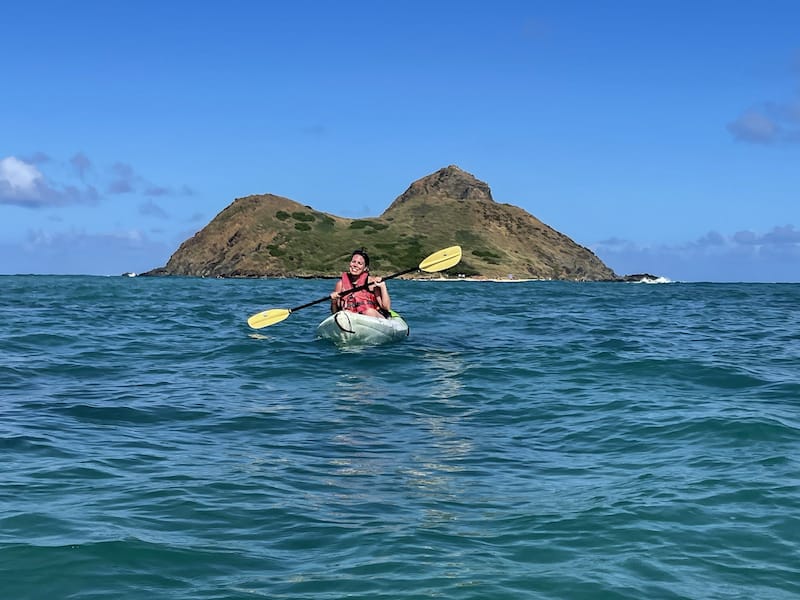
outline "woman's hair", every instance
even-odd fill
[[[359,255],[363,258],[365,263],[365,267],[369,267],[370,261],[369,256],[364,248],[360,248],[362,249],[358,249],[354,250],[351,254],[351,259],[353,257],[352,256]]]

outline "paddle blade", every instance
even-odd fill
[[[284,320],[292,313],[289,309],[271,309],[252,315],[247,321],[249,326],[254,329],[260,329],[275,324]]]
[[[437,272],[445,270],[454,266],[460,262],[462,255],[462,251],[460,246],[453,246],[438,251],[432,254],[422,261],[419,266],[420,270],[428,272]]]

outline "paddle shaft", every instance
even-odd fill
[[[330,300],[330,296],[326,296],[296,307],[288,309],[290,313],[308,307]],[[340,293],[340,298],[349,294],[366,289],[372,285],[376,285],[373,283],[367,283],[362,285],[349,289]],[[382,281],[388,280],[419,270],[419,267],[415,267],[383,277]]]

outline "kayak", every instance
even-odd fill
[[[331,315],[321,322],[317,329],[317,336],[340,345],[348,344],[361,345],[370,345],[387,343],[405,338],[409,335],[409,327],[403,318],[394,311],[391,311],[391,318],[373,317],[347,311],[340,311]]]

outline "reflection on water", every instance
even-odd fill
[[[464,361],[457,352],[450,352],[436,351],[424,353],[422,357],[422,370],[427,374],[431,381],[431,397],[439,400],[446,401],[456,399],[463,389],[462,379],[465,369]]]
[[[359,405],[368,405],[372,403],[373,398],[368,381],[370,378],[368,374],[362,375],[341,375],[332,385],[329,391],[329,399],[332,410],[346,412],[357,410]]]
[[[344,370],[330,387],[327,397],[330,419],[338,424],[335,431],[328,425],[329,437],[321,442],[315,450],[325,461],[325,480],[329,487],[330,502],[355,506],[370,504],[381,505],[401,492],[408,507],[415,507],[417,527],[434,527],[439,523],[457,519],[456,514],[440,506],[468,504],[463,474],[475,444],[461,422],[472,411],[463,399],[466,364],[457,352],[425,351],[415,353],[413,361],[392,364],[394,356],[377,353],[374,349],[365,353],[349,351],[336,355],[336,364]]]
[[[397,472],[415,497],[414,501],[426,507],[419,526],[424,529],[436,529],[445,523],[458,520],[457,513],[442,507],[469,504],[468,493],[463,474],[474,448],[474,442],[468,434],[469,429],[463,424],[464,416],[469,414],[469,408],[464,406],[464,375],[466,368],[463,358],[456,352],[430,351],[423,354],[419,369],[426,382],[425,389],[428,394],[418,396],[419,404],[414,414],[414,424],[424,442],[416,446],[408,464]]]

